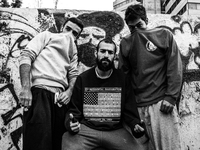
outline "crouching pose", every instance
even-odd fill
[[[136,103],[129,95],[129,91],[132,91],[127,88],[126,78],[121,70],[114,69],[114,59],[116,55],[116,45],[112,40],[108,39],[104,39],[97,44],[97,49],[95,53],[97,65],[94,67],[84,72],[78,76],[74,87],[72,96],[69,105],[69,109],[66,115],[65,124],[68,131],[64,133],[62,140],[62,150],[89,150],[93,149],[97,147],[102,147],[106,149],[117,150],[139,150],[142,148],[140,146],[133,137],[127,130],[123,128],[122,122],[126,122],[130,128],[134,136],[138,138],[144,135],[145,128],[140,119],[138,113]]]

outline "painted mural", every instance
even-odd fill
[[[128,29],[123,19],[124,15],[118,12],[106,11],[92,11],[70,10],[35,9],[14,9],[2,8],[0,11],[0,150],[21,150],[22,144],[22,128],[23,110],[19,104],[18,95],[20,91],[19,66],[19,60],[20,52],[37,33],[47,30],[51,32],[59,32],[65,19],[69,17],[75,16],[81,19],[84,23],[85,27],[78,41],[77,40],[78,53],[79,71],[80,73],[95,65],[94,53],[96,44],[103,38],[111,36],[119,47],[120,40],[129,33]],[[181,16],[159,15],[148,15],[149,21],[149,28],[156,27],[160,28],[161,27],[169,29],[173,34],[179,46],[183,62],[184,70],[184,77],[182,89],[178,103],[177,102],[180,114],[180,126],[183,142],[183,150],[195,150],[200,149],[200,145],[199,141],[200,137],[200,68],[200,16]],[[117,65],[117,58],[116,60],[116,67]]]

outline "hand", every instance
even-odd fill
[[[136,124],[134,128],[134,130],[136,133],[143,132],[144,132],[144,128],[142,127],[138,124]],[[143,120],[141,120],[141,125],[143,122]]]
[[[23,87],[22,90],[19,95],[19,102],[22,107],[24,107],[24,111],[28,111],[28,109],[32,104],[32,94],[30,88],[27,88]]]
[[[73,132],[79,132],[80,128],[80,124],[77,120],[76,123],[73,115],[73,114],[70,113],[69,116],[70,114],[70,127]]]
[[[166,100],[162,100],[161,107],[160,106],[160,111],[166,114],[168,114],[172,112],[174,107],[174,105],[173,105],[167,101]]]
[[[62,105],[65,104],[63,105],[67,105],[69,103],[71,96],[72,95],[71,90],[67,90],[65,91],[60,93],[58,97],[57,98],[58,103]]]
[[[141,120],[140,123],[135,125],[134,132],[137,132],[135,133],[140,134],[138,141],[139,143],[143,144],[148,142],[149,141],[149,137],[147,131],[146,126],[143,120]]]

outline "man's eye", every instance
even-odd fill
[[[109,51],[108,53],[111,55],[115,53]]]
[[[137,26],[137,27],[141,27],[142,25],[142,23],[138,23]]]
[[[107,51],[105,50],[101,50],[101,53],[105,53]]]
[[[65,29],[68,31],[71,31],[72,29],[68,26],[67,25]]]

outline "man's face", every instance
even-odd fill
[[[78,45],[79,45],[87,43],[90,43],[96,46],[99,42],[100,41],[104,38],[105,38],[106,34],[106,32],[102,29],[98,27],[91,26],[89,27],[85,27],[82,32],[78,40],[77,39]]]
[[[113,64],[115,56],[115,45],[110,43],[105,43],[104,41],[100,43],[99,48],[96,52],[95,54],[96,58],[97,65],[99,69],[103,71],[107,71],[114,67],[114,64]]]
[[[129,21],[128,24],[129,29],[131,32],[136,29],[146,29],[147,27],[146,23],[145,22],[145,21],[140,18],[137,19],[133,21]]]
[[[70,21],[68,21],[64,26],[62,32],[65,33],[69,33],[75,38],[73,39],[77,39],[77,38],[81,31],[81,28],[76,24]]]
[[[88,27],[85,27],[81,33],[78,39],[77,38],[78,52],[78,61],[83,63],[85,66],[90,67],[94,66],[96,63],[95,52],[97,44],[106,36],[106,32],[102,29],[98,27],[92,26]]]

